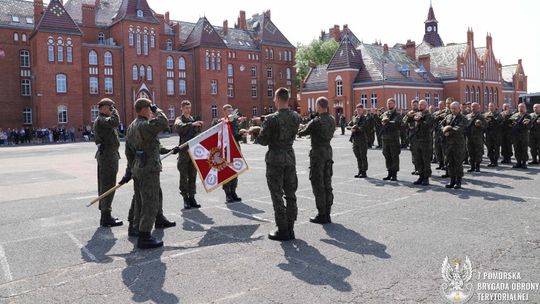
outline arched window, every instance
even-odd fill
[[[16,42],[20,41],[19,40],[19,34],[18,33],[14,33],[13,36],[13,40]]]
[[[291,80],[292,79],[292,75],[291,70],[290,68],[287,68],[286,71],[287,80]]]
[[[470,90],[468,85],[465,90],[465,101],[468,102],[470,101]]]
[[[186,63],[184,57],[180,57],[179,60],[178,64],[179,68],[179,70],[186,70]]]
[[[475,92],[476,96],[476,102],[479,103],[480,101],[480,94],[481,92],[480,87],[477,87]]]
[[[22,42],[26,42],[27,40],[27,35],[23,33],[21,36],[21,38]]]
[[[72,63],[73,61],[73,48],[70,46],[69,45],[66,49],[67,53],[66,54],[67,61],[68,63]]]
[[[20,53],[20,67],[25,68],[29,68],[30,66],[30,55],[29,51],[25,50],[21,50]]]
[[[153,31],[151,31],[150,43],[150,47],[153,48],[155,48],[155,32]]]
[[[67,93],[67,76],[64,74],[57,74],[56,77],[56,92],[59,93]]]
[[[138,80],[138,69],[137,65],[133,65],[132,70],[132,79],[134,80]]]
[[[498,88],[496,88],[494,92],[494,97],[493,101],[498,105]]]
[[[274,58],[274,51],[272,48],[270,51],[270,59],[273,60]]]
[[[144,55],[147,56],[149,53],[148,36],[146,33],[145,33],[143,37],[144,44],[143,42]]]
[[[59,123],[63,124],[68,122],[68,110],[67,106],[63,105],[59,105],[57,109],[58,117],[58,123]]]
[[[488,96],[489,98],[488,88],[486,87],[484,91],[484,103],[490,102],[489,101]]]
[[[209,70],[210,68],[210,57],[209,52],[210,51],[206,50],[205,58],[205,62],[206,70]]]
[[[53,62],[55,61],[54,46],[54,41],[53,37],[49,36],[48,41],[48,60],[49,62]]]
[[[129,46],[133,46],[134,44],[134,33],[130,31],[129,34]]]
[[[140,79],[144,79],[145,78],[146,70],[144,65],[141,65],[139,71],[139,76],[142,78]]]
[[[227,67],[227,76],[229,77],[233,77],[234,75],[234,69],[232,64],[228,64]]]
[[[217,57],[217,70],[221,70],[222,65],[221,64],[221,54],[222,53],[218,52]]]
[[[106,53],[105,51],[104,58],[104,65],[107,66],[112,66],[113,64],[112,55],[108,50]]]
[[[136,51],[137,55],[141,55],[141,35],[138,31],[136,39]]]
[[[490,88],[489,95],[489,101],[492,102],[493,102],[494,99],[493,98],[494,91],[493,88]]]
[[[146,76],[148,81],[152,81],[153,79],[153,71],[151,66],[149,66],[148,65],[147,70]]]
[[[166,67],[168,70],[172,70],[174,67],[174,62],[173,57],[169,56],[168,58],[167,56],[166,63]]]
[[[99,32],[101,33],[98,33],[98,44],[102,45],[105,44],[105,34],[103,32]]]
[[[343,96],[343,83],[342,78],[338,75],[336,78],[336,96]]]
[[[265,59],[269,59],[269,50],[267,49],[265,49]]]
[[[89,64],[92,65],[98,65],[98,57],[97,53],[93,50],[89,52]]]
[[[215,53],[216,52],[212,51],[211,58],[211,70],[216,70],[216,62]]]

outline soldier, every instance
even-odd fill
[[[532,162],[529,162],[530,165],[539,165],[540,149],[540,104],[535,104],[533,107],[534,112],[531,116],[530,128],[529,139],[529,144],[532,158]]]
[[[489,103],[488,108],[489,111],[484,115],[487,124],[485,133],[487,153],[490,160],[490,164],[488,164],[488,167],[497,167],[500,154],[500,146],[501,136],[500,131],[501,131],[500,127],[502,119],[496,108],[496,105],[493,103]]]
[[[382,112],[381,111],[382,108],[378,108],[376,111],[375,115],[373,115],[373,118],[375,126],[375,135],[377,140],[377,144],[376,148],[378,149],[382,148],[382,142],[380,134],[382,125],[381,123],[380,116]]]
[[[412,118],[414,122],[413,127],[409,129],[411,144],[411,151],[414,158],[413,162],[418,171],[419,177],[414,183],[416,185],[422,185],[426,186],[429,185],[429,178],[431,175],[431,161],[433,152],[432,139],[432,133],[431,135],[433,121],[432,116],[429,112],[427,103],[425,100],[421,100],[418,104],[418,110]],[[408,120],[405,121],[410,124]]]
[[[106,97],[98,103],[99,113],[98,117],[94,122],[95,142],[98,148],[95,157],[97,161],[98,181],[98,191],[99,195],[104,193],[116,185],[116,178],[118,171],[118,164],[120,156],[118,152],[119,146],[119,139],[118,134],[119,118],[118,111],[114,108],[115,103]],[[112,203],[114,196],[114,192],[108,196],[99,201],[99,207],[101,214],[100,225],[104,227],[113,227],[123,225],[123,222],[111,216],[112,208]]]
[[[459,102],[452,102],[451,107],[451,111],[452,113],[445,118],[445,126],[442,130],[445,137],[446,152],[448,173],[452,181],[444,187],[448,188],[461,189],[463,173],[463,160],[465,157],[465,140],[464,133],[467,123],[467,119],[461,112]]]
[[[353,151],[355,156],[357,160],[358,168],[358,174],[353,177],[358,178],[366,178],[367,176],[368,165],[367,154],[368,147],[367,124],[367,119],[365,115],[365,111],[362,104],[358,104],[356,107],[356,115],[353,120],[349,123],[349,127],[351,127],[351,140],[353,144]]]
[[[439,166],[435,169],[440,170],[444,169],[444,158],[442,144],[442,128],[441,123],[445,118],[447,114],[448,114],[446,110],[444,101],[439,101],[438,106],[438,110],[434,112],[432,116],[434,121],[433,122],[433,147],[436,160]]]
[[[139,98],[135,103],[135,110],[137,114],[137,118],[130,125],[127,130],[126,141],[126,154],[128,159],[128,163],[132,164],[131,168],[133,175],[135,191],[139,196],[134,207],[135,216],[139,216],[138,223],[138,237],[137,248],[144,249],[163,247],[163,241],[158,241],[151,236],[151,232],[158,214],[160,201],[160,173],[162,169],[160,158],[160,152],[159,133],[168,130],[168,120],[165,114],[155,105],[151,104],[150,100],[143,98]]]
[[[179,187],[180,192],[183,198],[185,209],[196,208],[202,207],[197,202],[195,198],[196,190],[196,183],[197,171],[189,155],[187,148],[182,150],[179,154],[177,166],[180,174]],[[185,99],[181,104],[182,115],[176,118],[174,126],[175,130],[179,135],[179,146],[187,142],[199,134],[204,123],[191,116],[191,102]]]
[[[413,129],[415,128],[416,122],[414,118],[416,114],[419,110],[418,100],[414,99],[411,102],[411,110],[404,114],[402,120],[402,129],[407,139],[406,139],[409,144],[410,149],[412,157],[412,161],[414,166],[414,171],[410,173],[413,175],[419,175],[419,171],[416,162],[417,158],[415,157],[416,149],[414,146],[414,142],[412,139]]]
[[[345,129],[347,125],[346,118],[344,114],[342,112],[339,116],[339,122],[341,130],[341,135],[344,135],[345,133]]]
[[[501,113],[501,153],[503,157],[501,163],[506,164],[511,164],[511,158],[513,154],[512,151],[512,122],[510,119],[513,113],[511,112],[509,104],[505,103],[502,108],[503,110]]]
[[[368,112],[366,116],[367,124],[366,123],[367,131],[368,143],[368,147],[370,150],[373,146],[375,139],[375,121],[374,116],[378,114],[374,113],[372,113],[376,110],[373,108],[368,111]]]
[[[310,122],[298,132],[298,136],[303,136],[310,135],[311,140],[310,163],[310,179],[318,213],[315,217],[310,218],[310,222],[320,224],[324,224],[331,223],[331,207],[333,203],[332,182],[333,169],[332,171],[333,161],[332,149],[330,142],[334,135],[336,123],[334,117],[328,113],[328,100],[324,97],[319,97],[316,102],[317,111],[319,115]]]
[[[294,239],[294,223],[297,217],[297,213],[296,192],[298,184],[296,172],[296,163],[293,145],[301,120],[301,118],[299,114],[289,109],[288,105],[289,95],[289,91],[285,88],[279,88],[275,94],[274,103],[278,111],[265,117],[258,139],[259,144],[269,147],[265,158],[267,183],[271,194],[275,215],[275,219],[277,227],[276,231],[269,233],[269,239],[282,241]],[[285,195],[286,205],[284,204],[283,195]]]
[[[450,108],[451,104],[454,102],[454,98],[450,97],[448,97],[445,102],[446,104],[446,113],[445,117],[441,122],[441,144],[443,151],[444,163],[444,167],[445,173],[440,177],[444,178],[448,178],[449,177],[448,170],[447,152],[446,135],[445,137],[443,133],[442,135],[442,128],[447,125],[446,124],[446,116],[447,116],[453,113],[452,112]]]
[[[238,148],[241,148],[239,143],[244,137],[240,132],[240,128],[239,126],[241,118],[235,117],[232,105],[227,104],[222,107],[224,116],[220,121],[225,121],[226,118],[230,120],[230,124],[232,133],[235,140],[237,144]],[[237,195],[236,191],[238,183],[238,178],[236,177],[227,183],[223,185],[223,189],[226,195],[226,202],[230,203],[242,201],[242,199]]]
[[[470,169],[466,172],[480,172],[480,164],[484,153],[484,149],[483,136],[486,125],[485,119],[480,110],[480,105],[476,102],[472,104],[472,112],[466,116],[468,121],[466,129],[467,143],[467,149],[470,160]]]
[[[520,103],[518,106],[518,112],[511,116],[510,121],[512,121],[512,134],[515,156],[517,163],[512,168],[518,168],[527,169],[528,151],[527,151],[529,136],[529,124],[531,120],[531,116],[527,113],[527,109],[525,103]]]
[[[383,180],[397,181],[397,173],[399,170],[399,166],[400,142],[400,135],[401,121],[399,113],[395,110],[395,101],[392,97],[387,100],[387,108],[388,110],[381,115],[381,122],[382,126],[381,133],[381,137],[383,144],[383,152],[386,162],[386,167],[388,171],[388,175]]]

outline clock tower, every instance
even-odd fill
[[[434,11],[432,6],[430,3],[430,8],[429,8],[427,20],[423,23],[425,23],[425,34],[423,40],[424,42],[428,43],[433,47],[439,47],[444,45],[438,33],[438,22],[435,17]]]

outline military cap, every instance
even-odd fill
[[[105,98],[101,99],[98,103],[98,107],[105,106],[114,106],[115,104],[115,102],[108,98]]]
[[[144,108],[149,107],[150,107],[152,103],[149,99],[144,98],[140,98],[135,101],[135,106],[134,104],[135,109],[137,112]]]

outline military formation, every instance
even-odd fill
[[[235,117],[232,105],[223,105],[223,118],[213,122],[228,121],[236,143],[245,142],[248,134],[255,138],[255,143],[268,147],[265,158],[267,183],[271,196],[277,229],[268,234],[270,240],[285,241],[295,239],[294,227],[298,212],[296,193],[298,182],[293,144],[297,137],[310,137],[311,144],[309,177],[316,203],[317,213],[309,222],[322,225],[331,223],[331,212],[333,201],[332,177],[334,160],[331,142],[338,122],[340,128],[351,130],[350,141],[359,168],[355,178],[367,178],[368,165],[367,150],[372,148],[376,138],[385,160],[387,176],[382,179],[393,183],[399,179],[401,149],[410,147],[414,169],[412,173],[419,176],[414,185],[428,186],[432,173],[431,164],[437,164],[436,170],[445,170],[443,177],[450,178],[447,189],[461,189],[465,163],[470,165],[469,173],[480,172],[485,150],[489,159],[488,167],[497,167],[502,155],[502,163],[511,163],[512,155],[517,160],[513,168],[526,169],[530,149],[533,165],[539,164],[540,150],[540,104],[533,105],[533,113],[529,114],[525,104],[520,104],[514,114],[506,103],[500,113],[493,102],[488,105],[488,112],[482,113],[479,103],[461,104],[451,98],[438,103],[436,112],[425,100],[413,100],[409,112],[397,112],[395,99],[389,98],[386,103],[386,110],[367,111],[362,104],[356,105],[355,115],[348,124],[342,114],[337,121],[329,112],[329,101],[322,96],[316,100],[316,113],[310,121],[303,125],[301,116],[289,106],[289,90],[280,87],[275,93],[274,104],[277,110],[271,114],[255,119],[256,126],[249,129],[244,118]],[[202,207],[195,198],[197,171],[185,144],[202,132],[205,123],[191,115],[191,103],[186,100],[181,102],[182,114],[176,118],[173,128],[179,135],[179,144],[171,149],[162,146],[158,134],[169,130],[167,115],[148,99],[140,98],[134,104],[136,119],[127,127],[125,151],[128,166],[119,184],[123,185],[133,180],[134,193],[128,216],[128,236],[138,238],[137,247],[141,249],[162,247],[164,243],[152,237],[151,230],[173,227],[177,225],[163,215],[163,193],[160,186],[161,155],[178,155],[179,189],[185,209]],[[112,204],[120,156],[118,127],[121,121],[111,99],[103,99],[98,103],[99,115],[94,123],[98,182],[98,194],[105,194],[110,188],[112,193],[99,200],[100,225],[104,227],[122,226],[123,222],[112,216]],[[242,201],[236,191],[239,179],[234,178],[223,185],[227,204]]]

